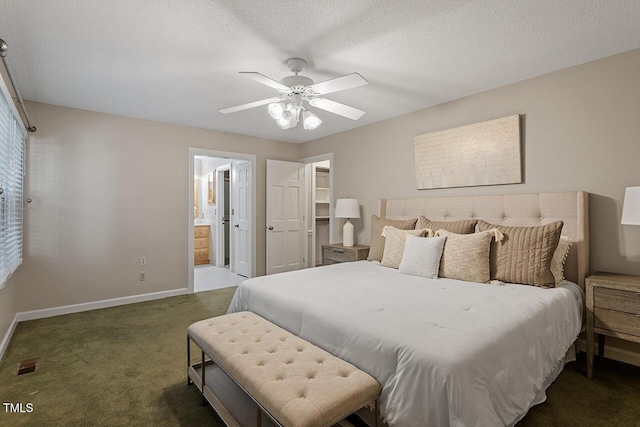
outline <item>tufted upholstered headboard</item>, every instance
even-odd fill
[[[513,194],[395,199],[380,199],[380,218],[401,219],[415,218],[423,215],[432,221],[453,221],[471,218],[478,218],[494,224],[516,226],[537,226],[560,220],[564,222],[562,235],[570,237],[571,245],[565,268],[565,277],[583,287],[585,278],[589,273],[589,200],[588,193],[580,191],[569,192]]]

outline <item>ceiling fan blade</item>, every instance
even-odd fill
[[[275,102],[282,100],[282,97],[274,97],[272,98],[266,99],[236,106],[219,110],[220,113],[227,114],[236,112],[256,107]]]
[[[242,74],[258,82],[273,88],[280,91],[290,91],[289,87],[264,75],[256,72],[239,72]]]
[[[339,91],[353,88],[369,84],[367,80],[357,73],[350,74],[308,86],[307,89],[311,89],[315,94],[322,95]]]
[[[365,114],[365,111],[340,103],[323,98],[314,98],[308,102],[313,106],[330,112],[336,114],[349,118],[353,120],[357,120]]]

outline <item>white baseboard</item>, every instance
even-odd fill
[[[0,345],[0,360],[1,360],[12,336],[18,322],[38,319],[104,308],[141,302],[165,298],[180,295],[189,294],[189,288],[182,288],[173,290],[150,293],[84,303],[63,306],[37,310],[16,313],[16,314]]]
[[[16,314],[5,335],[1,343],[0,344],[0,360],[2,360],[4,354],[18,322],[16,318],[18,314]]]
[[[625,363],[631,364],[636,366],[640,366],[640,354],[638,353],[616,347],[612,345],[605,345],[605,351],[604,357]],[[577,342],[577,349],[582,352],[586,352],[586,343],[585,339],[579,339]],[[597,353],[597,347],[596,349],[596,355]]]
[[[141,302],[165,298],[189,293],[189,288],[182,288],[173,290],[150,293],[90,302],[37,310],[16,313],[16,320],[17,322],[44,318],[104,308]]]

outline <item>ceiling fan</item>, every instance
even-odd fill
[[[359,73],[353,73],[315,84],[310,78],[299,75],[307,64],[305,60],[298,58],[289,58],[286,63],[293,75],[283,78],[282,83],[256,72],[239,72],[258,82],[273,88],[279,92],[278,96],[237,106],[218,110],[224,114],[232,113],[264,105],[269,104],[268,111],[282,129],[297,127],[301,114],[304,128],[309,130],[314,129],[320,125],[321,121],[316,115],[305,107],[305,102],[312,106],[353,120],[357,120],[364,115],[365,111],[321,97],[323,95],[369,84]]]

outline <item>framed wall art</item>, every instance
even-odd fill
[[[416,136],[414,140],[416,185],[418,189],[427,189],[522,183],[521,163],[520,118],[518,114],[507,117]]]

